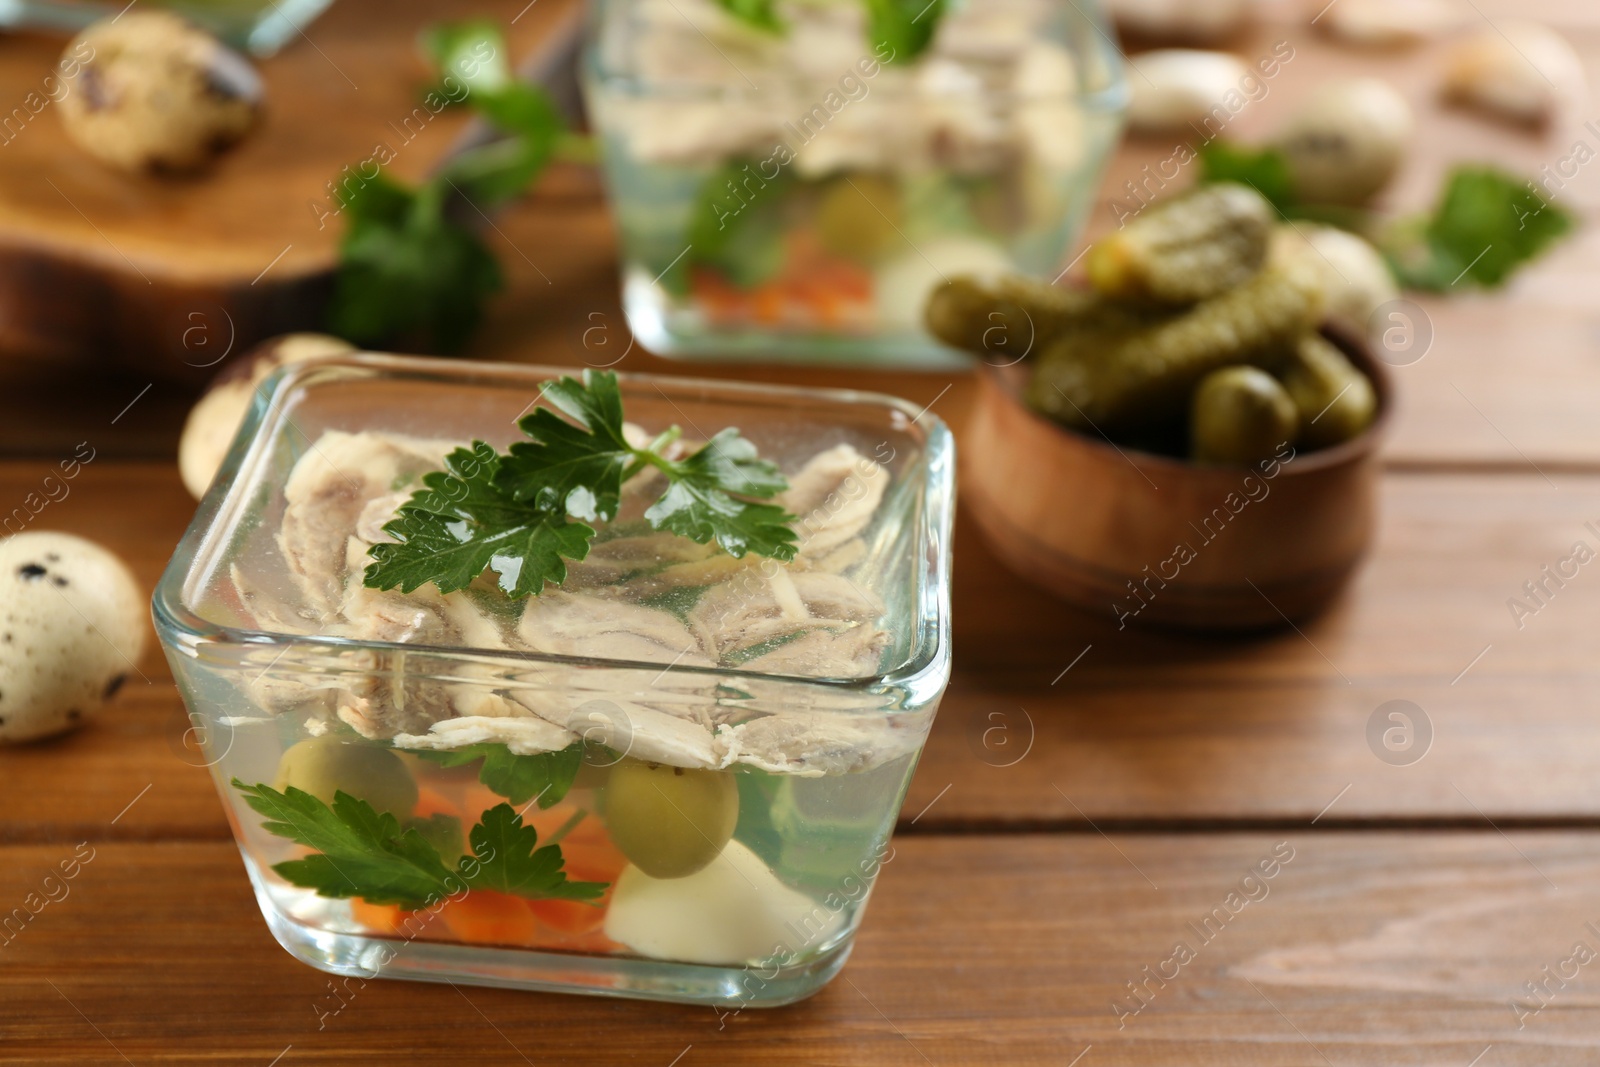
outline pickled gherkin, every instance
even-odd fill
[[[1234,182],[1203,186],[1149,208],[1125,227],[1096,243],[1088,253],[1086,266],[1090,282],[1099,293],[1121,300],[1150,300],[1185,305],[1212,297],[1245,282],[1264,265],[1275,217],[1273,207],[1254,190]]]
[[[990,283],[964,276],[954,278],[932,291],[924,314],[927,327],[936,338],[950,345],[985,356],[1019,358],[1040,352],[1051,342],[1069,331],[1108,323],[1132,325],[1139,321],[1132,312],[1116,307],[1092,291],[1062,287],[1033,279],[1011,276]]]
[[[1300,415],[1300,445],[1309,449],[1325,448],[1356,437],[1370,425],[1376,415],[1377,401],[1372,383],[1337,347],[1318,334],[1308,334],[1298,341],[1281,371],[1281,380]]]
[[[1268,373],[1251,366],[1233,366],[1210,372],[1194,392],[1190,425],[1192,458],[1199,462],[1250,465],[1275,455],[1279,448],[1294,441],[1300,423],[1296,407],[1284,387]]]
[[[1182,315],[1144,327],[1071,333],[1058,339],[1039,358],[1026,398],[1034,408],[1069,426],[1102,433],[1181,423],[1196,385],[1210,372],[1233,364],[1250,364],[1273,370],[1285,360],[1298,338],[1314,329],[1321,312],[1320,288],[1305,271],[1272,267],[1262,270],[1244,284],[1198,304]]]

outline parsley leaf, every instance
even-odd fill
[[[795,517],[776,505],[740,500],[739,496],[770,497],[787,487],[775,464],[758,458],[756,447],[732,427],[717,433],[704,447],[682,461],[654,460],[655,465],[666,473],[671,483],[663,496],[644,513],[651,524],[703,544],[714,540],[727,553],[739,558],[751,552],[781,560],[794,559],[798,539],[789,525]]]
[[[622,403],[617,379],[613,376],[589,376],[582,385],[569,377],[545,385],[543,397],[578,423],[568,422],[547,408],[539,408],[519,422],[520,429],[534,441],[513,443],[498,484],[520,501],[547,499],[550,507],[561,507],[582,520],[613,520],[619,507],[623,473],[637,456],[623,435]]]
[[[391,904],[410,910],[428,907],[466,887],[508,893],[531,899],[597,900],[607,883],[568,881],[564,871],[564,858],[559,845],[538,846],[538,835],[508,803],[486,810],[469,834],[473,855],[461,857],[454,867],[446,865],[435,848],[415,829],[403,828],[392,814],[376,812],[368,802],[339,791],[331,807],[311,794],[290,786],[281,792],[265,784],[249,785],[236,778],[231,781],[253,809],[267,818],[263,829],[315,850],[313,855],[276,864],[272,869],[290,883],[336,899],[358,897],[374,904]]]
[[[446,471],[431,472],[423,478],[424,487],[398,508],[396,517],[382,528],[397,541],[373,545],[369,553],[373,561],[364,572],[364,584],[374,588],[396,588],[408,593],[431,581],[444,593],[464,589],[487,568],[497,572],[500,589],[513,598],[539,592],[547,581],[558,585],[567,575],[563,559],[584,560],[595,531],[585,523],[568,521],[564,513],[521,503],[494,481],[503,459],[490,445],[480,441],[446,456]]]
[[[1200,148],[1201,178],[1202,183],[1235,182],[1252,187],[1285,215],[1293,213],[1297,206],[1287,161],[1282,152],[1274,148],[1254,149],[1217,140],[1209,143]]]
[[[788,167],[767,178],[759,161],[734,159],[716,169],[701,182],[684,231],[684,247],[661,246],[659,258],[663,262],[657,273],[664,288],[678,296],[689,293],[693,267],[712,267],[739,288],[754,288],[776,276],[783,268],[787,254],[786,237],[791,221],[786,210],[789,190],[796,184]]]
[[[356,343],[374,345],[400,335],[430,341],[446,351],[459,347],[480,323],[482,301],[504,285],[499,265],[475,233],[443,217],[442,190],[430,186],[413,192],[379,175],[353,194],[344,207],[350,218],[341,245],[341,255],[329,317],[330,330]]]
[[[793,560],[798,549],[792,514],[767,500],[788,487],[776,464],[760,458],[754,445],[733,428],[723,429],[698,451],[683,459],[670,459],[662,450],[682,434],[675,425],[645,447],[635,447],[625,438],[621,395],[616,374],[586,370],[582,382],[568,377],[546,383],[541,395],[571,422],[542,407],[518,423],[532,440],[515,443],[504,456],[482,441],[450,453],[444,471],[430,473],[384,530],[397,541],[372,546],[364,584],[409,592],[432,580],[444,593],[466,588],[485,568],[497,571],[500,589],[513,598],[539,593],[547,582],[560,585],[566,575],[564,559],[583,560],[597,531],[584,521],[615,519],[624,482],[651,466],[665,476],[668,488],[643,514],[650,525],[705,544],[713,541],[736,558],[753,552],[781,560]]]
[[[316,889],[320,895],[339,898],[360,897],[374,903],[416,908],[450,891],[443,888],[452,874],[435,849],[416,829],[403,829],[394,815],[376,812],[369,803],[339,791],[331,807],[311,794],[290,786],[281,793],[265,785],[248,786],[235,777],[232,784],[244,794],[250,807],[267,818],[264,830],[315,850],[314,855],[277,864],[273,869],[294,885]]]
[[[946,0],[865,0],[868,17],[868,41],[877,50],[888,49],[888,62],[908,62],[916,58],[931,44],[946,8]]]
[[[922,53],[932,41],[946,9],[946,0],[864,0],[868,18],[868,42],[888,62],[908,62]],[[769,33],[780,34],[788,29],[778,13],[775,0],[715,0],[718,6],[747,26]]]
[[[496,92],[511,84],[513,79],[506,42],[503,33],[495,22],[486,18],[470,18],[427,26],[418,37],[422,49],[442,75],[459,77],[472,91]]]
[[[1491,166],[1456,166],[1446,175],[1437,205],[1431,214],[1392,222],[1382,229],[1378,243],[1397,279],[1408,288],[1442,292],[1464,282],[1487,288],[1499,287],[1523,264],[1533,259],[1575,226],[1572,214],[1546,200],[1525,181]],[[1215,140],[1200,149],[1201,182],[1237,181],[1254,187],[1286,218],[1312,219],[1365,235],[1381,228],[1373,213],[1364,209],[1305,203],[1296,196],[1286,159],[1278,148],[1253,149]]]
[[[554,156],[563,121],[553,102],[541,89],[515,81],[492,94],[485,92],[467,98],[493,125],[511,136],[465,151],[448,161],[434,180],[443,182],[467,199],[474,212],[492,210],[518,196],[538,175]]]
[[[743,23],[757,29],[772,33],[782,33],[786,28],[776,11],[775,0],[715,0],[718,5]]]
[[[501,804],[483,813],[481,820],[469,833],[477,864],[466,880],[473,888],[491,890],[532,899],[557,899],[592,901],[601,897],[607,883],[568,881],[563,868],[564,858],[559,844],[537,847],[538,833],[534,827],[526,825],[511,805]],[[463,860],[463,869],[471,862]]]
[[[482,759],[478,777],[486,787],[520,807],[537,798],[540,809],[548,809],[563,799],[572,786],[583,759],[583,748],[580,742],[560,751],[531,755],[513,754],[506,745],[498,743],[480,743],[453,750],[414,750],[411,754],[445,767],[459,767]]]
[[[1488,289],[1502,284],[1524,261],[1531,260],[1575,226],[1571,215],[1510,175],[1494,168],[1465,166],[1452,170],[1433,214],[1417,225],[1394,228],[1386,245],[1394,269],[1404,285],[1441,292],[1465,280]]]
[[[420,347],[452,352],[460,348],[480,324],[484,302],[504,286],[499,264],[473,229],[492,210],[523,192],[547,165],[564,133],[559,113],[543,91],[512,77],[505,37],[493,23],[479,19],[436,26],[423,34],[423,45],[448,81],[458,78],[465,95],[445,97],[476,109],[504,136],[456,154],[422,185],[409,189],[381,175],[342,180],[339,212],[349,215],[327,320],[329,330],[360,345],[375,346],[398,340]],[[393,148],[373,156],[384,164],[393,158]]]

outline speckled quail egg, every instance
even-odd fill
[[[1319,280],[1327,316],[1360,335],[1365,334],[1372,317],[1379,307],[1400,297],[1400,292],[1381,252],[1360,236],[1332,226],[1301,222],[1277,226],[1272,237],[1268,261],[1285,265],[1298,263]]]
[[[145,596],[126,565],[115,555],[87,539],[57,532],[24,532],[0,541],[0,741],[26,741],[75,728],[116,692],[144,652],[148,624]]]
[[[1359,205],[1367,202],[1390,181],[1400,166],[1413,129],[1412,111],[1404,98],[1387,83],[1374,77],[1324,83],[1286,124],[1275,141],[1288,166],[1294,190],[1300,198],[1313,203]]]
[[[1258,6],[1257,0],[1207,0],[1203,3],[1192,0],[1110,0],[1105,6],[1121,29],[1135,36],[1152,41],[1189,44],[1214,44],[1241,33],[1254,17]]]
[[[86,153],[107,164],[128,171],[182,172],[195,170],[214,159],[246,135],[258,120],[262,94],[261,80],[249,61],[191,23],[166,11],[135,11],[90,25],[68,47],[66,55],[92,54],[59,105],[66,133]]]
[[[1373,48],[1401,48],[1419,45],[1459,26],[1473,12],[1448,0],[1344,0],[1324,6],[1319,0],[1310,10],[1315,25],[1334,39],[1348,45]]]
[[[178,457],[180,474],[186,488],[197,500],[205,493],[239,429],[254,393],[262,381],[279,367],[317,357],[353,351],[353,347],[341,339],[327,335],[306,333],[287,335],[264,342],[229,365],[217,376],[189,414],[180,439]]]
[[[1569,42],[1558,32],[1538,23],[1504,20],[1454,42],[1444,59],[1443,91],[1445,98],[1515,123],[1541,127],[1557,120],[1563,112],[1581,106],[1588,94],[1582,60]]]
[[[1239,95],[1250,73],[1240,60],[1226,52],[1185,49],[1161,49],[1140,54],[1129,61],[1137,75],[1129,79],[1131,94],[1128,116],[1130,128],[1137,133],[1167,133],[1203,123],[1230,93]],[[1224,108],[1223,115],[1232,114]]]

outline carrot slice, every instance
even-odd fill
[[[439,916],[453,935],[461,941],[472,944],[516,946],[525,946],[534,942],[539,924],[523,898],[488,890],[477,889],[458,900],[451,901],[441,909]]]
[[[596,930],[603,924],[605,917],[605,898],[595,904],[555,899],[532,900],[528,902],[528,908],[544,927],[556,936],[543,941],[564,941],[572,935],[583,934]]]
[[[352,918],[373,933],[392,934],[398,931],[402,914],[399,908],[393,905],[374,904],[358,898],[351,900]]]
[[[428,786],[419,786],[417,802],[413,810],[413,816],[420,818],[426,818],[436,815],[445,815],[460,818],[461,812],[457,805],[441,792]]]

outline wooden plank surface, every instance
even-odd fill
[[[712,1009],[399,982],[373,982],[336,1000],[327,976],[296,963],[273,942],[260,917],[231,843],[101,844],[64,889],[0,951],[0,1064],[344,1063],[618,1064],[973,1065],[1174,1065],[1461,1065],[1557,1067],[1592,1063],[1600,1012],[1590,969],[1568,965],[1566,989],[1551,985],[1546,1008],[1520,1018],[1509,1005],[1545,968],[1560,969],[1579,940],[1599,951],[1594,900],[1600,889],[1600,835],[1586,833],[1339,834],[1302,827],[1274,834],[901,837],[881,877],[854,954],[839,978],[814,998],[793,1007],[720,1016]],[[75,847],[64,844],[0,850],[0,902],[18,906]],[[1127,983],[1149,991],[1137,1014]],[[1167,965],[1181,940],[1194,958]],[[1272,878],[1246,878],[1266,860]]]
[[[1592,432],[1593,412],[1600,410],[1600,363],[1591,356],[1600,323],[1592,295],[1600,281],[1600,229],[1591,224],[1496,294],[1414,298],[1435,333],[1433,346],[1420,363],[1395,369],[1400,409],[1385,456],[1399,466],[1489,465],[1528,472],[1600,464],[1600,436]],[[564,365],[607,364],[628,350],[619,369],[665,373],[729,375],[803,384],[845,384],[889,390],[926,404],[957,383],[936,409],[959,422],[963,376],[674,362],[634,349],[618,301],[614,231],[593,173],[559,167],[532,198],[510,208],[488,239],[506,271],[509,288],[492,302],[488,320],[467,355]],[[1398,82],[1419,111],[1418,135],[1400,180],[1387,200],[1399,212],[1425,208],[1450,161],[1487,158],[1530,177],[1570,152],[1574,139],[1600,150],[1600,135],[1568,127],[1538,135],[1507,128],[1437,105],[1433,93],[1437,58],[1432,52],[1391,54],[1338,49],[1302,26],[1259,32],[1257,42],[1286,33],[1300,51],[1266,97],[1239,113],[1240,136],[1262,136],[1317,84],[1337,74],[1372,72]],[[28,394],[29,408],[0,430],[0,451],[36,453],[70,446],[84,411],[103,412],[106,422],[147,384],[152,388],[123,419],[103,432],[127,455],[172,455],[189,395],[183,387],[136,373],[98,374],[65,390],[36,360],[0,360],[0,386]],[[1170,138],[1125,143],[1104,180],[1088,238],[1112,225],[1107,206],[1139,168],[1171,154]],[[1546,16],[1571,22],[1595,83],[1600,85],[1600,26],[1571,5],[1555,3]],[[1560,196],[1588,219],[1600,222],[1600,169],[1590,165],[1565,184]],[[207,317],[207,344],[225,344],[226,326]]]
[[[266,932],[169,675],[155,650],[99,722],[64,739],[0,750],[0,917],[47,888],[42,879],[83,840],[96,851],[69,889],[0,948],[0,1064],[295,1063],[987,1064],[1560,1065],[1594,1063],[1600,1027],[1591,963],[1558,984],[1578,941],[1600,953],[1600,748],[1593,636],[1600,600],[1587,566],[1519,630],[1506,602],[1581,539],[1600,547],[1600,448],[1595,283],[1600,280],[1600,173],[1586,167],[1562,194],[1592,225],[1497,296],[1418,300],[1437,336],[1426,359],[1397,371],[1401,411],[1388,446],[1378,544],[1349,591],[1325,616],[1295,630],[1240,642],[1117,630],[1114,619],[1067,610],[998,566],[964,514],[957,530],[956,671],[852,960],[838,980],[804,1005],[724,1019],[703,1009],[376,981],[318,1029],[329,978],[290,959]],[[148,588],[193,511],[170,464],[189,393],[154,377],[7,357],[1,364],[0,518],[38,489],[51,464],[88,439],[98,457],[32,525],[85,533],[123,554]],[[617,301],[614,234],[593,174],[561,167],[490,236],[510,279],[470,354],[560,365],[611,365],[630,343]],[[1429,60],[1337,52],[1304,28],[1302,4],[1276,0],[1273,11],[1295,20],[1296,72],[1241,120],[1240,132],[1259,134],[1325,76],[1368,70],[1395,78],[1425,116],[1392,206],[1423,206],[1447,160],[1487,156],[1528,173],[1567,151],[1574,135],[1508,133],[1432,104]],[[967,376],[669,363],[632,348],[619,368],[874,388],[930,405],[961,433],[972,392]],[[1562,0],[1473,0],[1487,18],[1545,17],[1568,29],[1600,82],[1600,13]],[[1375,711],[1390,700],[1414,701],[1432,728],[1421,759],[1387,753],[1368,731]],[[1193,930],[1281,840],[1295,857],[1207,943]],[[1124,148],[1105,183],[1096,226],[1121,181],[1167,149],[1156,141]],[[342,2],[311,33],[349,33],[368,9]],[[173,205],[173,248],[202,232],[204,211]],[[1196,953],[1165,985],[1148,978],[1182,938]],[[278,223],[226,251],[239,270]],[[369,66],[394,54],[376,39],[349,45]],[[0,89],[8,55],[37,45],[0,41]],[[1126,983],[1150,983],[1137,1015]],[[316,53],[289,52],[308,77]],[[1542,1011],[1525,986],[1547,982]],[[270,212],[305,210],[288,196]]]

